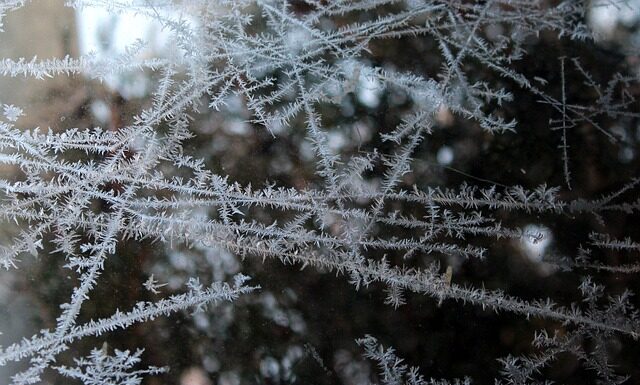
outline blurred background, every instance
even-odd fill
[[[145,384],[213,385],[251,384],[356,384],[376,379],[376,365],[364,359],[355,339],[371,333],[387,346],[393,346],[408,364],[420,366],[426,378],[472,378],[475,383],[493,383],[501,368],[496,359],[511,354],[530,354],[533,331],[549,326],[551,322],[491,312],[453,302],[439,304],[425,296],[409,295],[407,304],[396,310],[384,303],[385,294],[379,286],[355,290],[343,276],[268,261],[242,260],[223,249],[121,241],[116,257],[110,259],[91,300],[83,307],[82,319],[105,317],[140,300],[155,300],[183,289],[188,278],[196,275],[204,282],[227,279],[239,271],[251,276],[263,288],[258,294],[193,315],[178,314],[98,338],[85,338],[59,359],[65,364],[107,341],[109,348],[134,350],[144,346],[144,364],[171,367],[169,374],[145,379]],[[492,135],[443,109],[438,114],[438,126],[414,154],[413,172],[406,175],[404,185],[458,187],[463,181],[483,187],[518,184],[532,189],[539,185],[565,186],[558,147],[560,132],[549,130],[549,121],[555,117],[551,107],[538,102],[535,96],[511,87],[516,99],[502,108],[506,118],[518,118],[517,134]],[[314,155],[302,125],[271,133],[250,123],[244,101],[239,98],[219,112],[201,109],[191,125],[196,138],[188,142],[184,151],[205,159],[209,169],[240,183],[261,187],[268,181],[298,188],[318,186]],[[590,217],[565,217],[500,213],[503,222],[541,232],[547,236],[540,243],[468,237],[467,242],[488,248],[492,257],[485,261],[444,261],[453,267],[456,282],[499,288],[519,297],[579,301],[579,275],[559,271],[549,263],[554,257],[573,254],[601,224]],[[152,57],[178,54],[165,31],[151,20],[126,12],[116,16],[90,8],[78,11],[64,7],[63,0],[42,0],[10,13],[3,21],[4,32],[0,36],[0,56],[8,58],[52,58],[85,54],[118,55],[139,38],[149,43],[142,54]],[[25,112],[18,122],[19,127],[50,127],[55,130],[99,126],[113,131],[130,123],[134,115],[148,104],[158,74],[139,71],[97,82],[81,76],[60,76],[46,80],[0,77],[0,103],[21,106]],[[547,80],[546,93],[560,95],[559,56],[578,57],[595,79],[606,84],[614,72],[640,75],[640,3],[629,6],[594,7],[586,17],[599,36],[597,42],[570,42],[545,33],[527,43],[528,55],[513,65],[521,74]],[[75,283],[72,273],[62,268],[65,256],[43,252],[39,258],[24,257],[19,270],[0,273],[0,344],[4,346],[55,324],[59,304],[66,301]],[[586,123],[571,132],[570,154],[574,188],[562,190],[562,198],[594,198],[617,189],[638,175],[640,126],[637,118],[612,120],[604,116],[599,123],[618,138],[614,144]],[[320,111],[331,124],[330,147],[344,155],[388,147],[378,135],[398,123],[399,112],[406,110],[410,101],[377,85],[362,74],[353,93],[339,107]],[[387,40],[372,43],[369,61],[378,66],[434,77],[442,62],[434,42],[427,38]],[[609,347],[621,372],[633,375],[629,383],[640,383],[639,345],[616,336]],[[544,374],[561,383],[590,383],[589,372],[579,368],[573,357],[563,357]],[[639,221],[628,218],[607,218],[609,234],[640,239]],[[579,72],[568,72],[568,96],[577,102],[594,96]],[[614,292],[629,288],[640,293],[637,275],[605,275],[600,278]],[[505,81],[479,65],[465,63],[478,77],[497,84]],[[142,284],[151,276],[164,285],[157,294],[144,290]],[[0,367],[1,382],[15,372],[18,366]],[[618,263],[621,256],[603,252],[600,259]],[[276,220],[273,213],[263,212],[265,222]],[[0,241],[12,235],[8,226],[0,235]],[[637,82],[629,92],[640,95]],[[63,383],[52,376],[50,384]]]

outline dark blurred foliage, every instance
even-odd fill
[[[445,378],[471,377],[476,384],[491,383],[500,372],[499,356],[534,353],[530,344],[535,329],[563,327],[545,320],[495,313],[451,301],[440,304],[425,296],[409,294],[406,304],[397,309],[384,304],[384,292],[376,286],[354,290],[342,275],[249,259],[234,265],[235,257],[223,251],[179,246],[170,249],[159,243],[129,241],[121,244],[116,258],[109,259],[100,283],[83,309],[84,318],[110,315],[115,308],[127,309],[139,300],[160,298],[139,286],[152,274],[169,285],[161,289],[163,295],[179,289],[187,276],[197,275],[205,282],[225,277],[240,270],[264,288],[259,294],[193,317],[181,314],[135,326],[125,332],[116,332],[108,337],[109,348],[132,349],[143,346],[145,363],[160,366],[170,364],[172,370],[165,376],[145,379],[147,384],[179,384],[181,376],[191,367],[202,368],[213,382],[231,384],[235,372],[242,383],[269,384],[317,384],[350,383],[350,372],[363,367],[376,372],[372,363],[365,364],[354,340],[370,333],[421,370],[426,377]],[[478,79],[507,86],[514,94],[514,100],[499,108],[505,119],[518,119],[517,133],[490,135],[475,124],[442,111],[439,124],[414,153],[413,171],[405,176],[405,186],[457,186],[464,182],[481,186],[520,185],[531,188],[544,184],[563,187],[562,198],[595,198],[617,190],[639,173],[638,118],[612,119],[602,115],[597,121],[605,130],[619,132],[613,143],[589,123],[582,123],[568,132],[572,190],[565,188],[560,132],[549,129],[551,119],[557,119],[554,110],[535,95],[490,72],[479,63],[465,61],[465,71]],[[210,169],[244,185],[263,186],[266,179],[279,186],[314,187],[316,165],[309,149],[305,150],[305,130],[301,127],[272,134],[263,128],[248,124],[239,99],[236,117],[208,111],[193,115],[192,127],[196,137],[185,143],[185,150],[205,159]],[[607,83],[614,73],[638,72],[638,58],[622,54],[624,41],[602,43],[570,41],[545,33],[527,43],[528,54],[512,66],[527,77],[546,79],[545,93],[558,97],[561,93],[560,57],[566,57],[566,97],[573,103],[589,102],[594,93],[569,60],[576,56],[597,82]],[[579,301],[579,274],[556,271],[550,273],[544,263],[532,261],[517,242],[468,236],[468,241],[491,250],[486,261],[464,261],[455,268],[454,280],[501,289],[524,299],[551,298],[568,302]],[[391,149],[378,136],[396,126],[408,103],[402,96],[385,91],[375,109],[362,104],[355,93],[341,107],[322,110],[323,122],[340,141],[342,154]],[[72,272],[62,268],[61,257],[53,255],[31,266],[16,289],[29,293],[37,304],[41,327],[54,324],[60,302],[73,288]],[[377,66],[407,70],[425,77],[436,76],[441,65],[435,42],[425,39],[380,40],[372,44],[369,60]],[[562,217],[505,212],[500,215],[505,222],[521,226],[532,224],[547,227],[554,238],[546,251],[546,257],[571,254],[588,239],[584,237],[601,226],[592,216]],[[92,126],[88,110],[93,100],[101,100],[111,108],[111,129],[116,130],[149,102],[145,100],[127,100],[97,84],[86,84],[87,96],[68,117],[81,126]],[[618,370],[640,382],[639,347],[619,335],[609,342]],[[590,372],[578,368],[574,358],[565,356],[545,371],[549,378],[562,383],[590,383]],[[640,294],[637,275],[601,275],[612,292],[628,289]],[[640,239],[638,222],[607,218],[609,234]],[[88,338],[77,343],[69,353],[83,352],[101,344],[102,338]],[[601,252],[596,258],[610,263],[623,262],[615,252]],[[439,162],[437,155],[444,148],[454,154],[451,163]],[[637,83],[627,91],[640,98]],[[254,217],[273,215],[256,209]],[[350,128],[355,121],[362,131]],[[446,267],[447,257],[438,257]],[[640,111],[637,103],[630,110]],[[266,218],[283,221],[291,218]]]

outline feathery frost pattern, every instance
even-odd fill
[[[603,345],[609,336],[640,337],[640,320],[631,291],[613,294],[594,278],[601,272],[624,275],[640,273],[640,263],[609,263],[593,256],[606,252],[638,253],[640,244],[630,236],[607,233],[608,221],[637,217],[640,178],[629,179],[627,184],[598,198],[570,195],[576,184],[571,139],[588,126],[600,141],[620,142],[620,136],[601,119],[637,119],[637,76],[617,74],[606,80],[595,79],[580,58],[561,57],[552,65],[560,75],[560,94],[543,78],[531,76],[515,64],[527,56],[532,41],[548,34],[572,43],[594,39],[584,22],[588,1],[493,0],[472,2],[460,0],[398,1],[394,0],[288,1],[255,0],[205,1],[68,0],[65,5],[78,9],[98,7],[117,14],[129,11],[158,21],[180,54],[141,59],[146,44],[139,40],[117,57],[7,58],[0,60],[0,75],[19,78],[84,77],[99,81],[130,71],[151,74],[156,81],[151,101],[116,129],[96,127],[23,127],[20,120],[27,114],[18,106],[3,104],[0,125],[1,200],[0,214],[5,224],[15,230],[11,241],[0,245],[0,265],[8,270],[19,269],[23,259],[60,254],[77,279],[68,301],[62,305],[55,325],[0,350],[0,365],[19,360],[28,366],[7,382],[16,385],[41,383],[47,371],[87,384],[140,384],[142,377],[163,374],[167,369],[152,366],[137,370],[143,353],[100,348],[64,366],[57,359],[80,339],[99,336],[181,311],[206,311],[210,305],[252,295],[258,286],[246,286],[246,276],[237,275],[233,284],[218,282],[206,287],[193,276],[183,294],[174,294],[153,302],[141,301],[128,311],[112,309],[112,316],[85,321],[79,316],[98,287],[109,261],[120,256],[119,243],[129,240],[220,249],[246,260],[269,260],[344,276],[356,289],[372,286],[386,290],[386,303],[398,308],[416,296],[427,296],[442,306],[453,302],[542,321],[546,329],[537,334],[532,345],[539,354],[500,359],[504,368],[496,383],[537,383],[541,368],[568,352],[606,384],[622,383],[628,378],[615,372]],[[555,113],[547,127],[559,140],[550,148],[562,165],[561,187],[508,185],[467,182],[456,188],[410,182],[416,154],[442,126],[440,118],[444,111],[489,136],[518,135],[521,122],[505,111],[516,103],[514,91],[525,92]],[[301,131],[312,151],[316,177],[301,186],[243,184],[213,171],[198,154],[189,154],[185,143],[194,138],[193,118],[206,111],[227,114],[231,100],[241,100],[251,128],[267,131],[274,141]],[[492,256],[491,241],[542,243],[545,235],[508,219],[508,213],[547,218],[587,217],[599,226],[572,255],[557,255],[544,261],[556,271],[576,271],[585,276],[579,288],[583,302],[524,298],[500,288],[456,280],[456,266],[481,264]],[[380,145],[350,153],[331,145],[332,120],[325,115],[361,89],[363,83],[373,85],[369,91],[401,95],[406,104],[394,126],[373,134]],[[436,74],[373,64],[376,44],[429,40],[440,67]],[[471,380],[427,380],[370,337],[359,340],[368,358],[378,363],[382,384],[469,384]],[[567,87],[579,77],[595,98],[576,101],[567,99]],[[26,2],[4,0],[0,2],[0,24]],[[151,295],[162,295],[165,284],[151,277],[138,283]],[[478,76],[478,67],[492,76]],[[583,345],[586,340],[593,342],[591,351]]]

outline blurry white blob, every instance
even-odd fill
[[[376,78],[374,73],[364,68],[360,74],[357,92],[357,97],[360,103],[370,108],[375,108],[379,105],[383,90],[383,84]]]
[[[629,0],[625,2],[604,1],[594,1],[588,14],[588,22],[590,27],[601,37],[607,39],[612,38],[617,25],[621,24],[625,26],[632,26],[640,17],[640,0]]]
[[[446,166],[447,165],[451,164],[454,158],[454,153],[450,146],[442,146],[438,151],[436,157],[438,164]]]
[[[90,107],[92,115],[102,124],[109,122],[111,118],[111,111],[108,105],[104,101],[100,100],[96,100],[91,103]]]
[[[300,53],[310,41],[313,41],[313,38],[310,33],[301,27],[295,27],[290,29],[287,35],[286,47],[292,55],[296,55]]]
[[[106,9],[90,7],[83,7],[77,10],[78,30],[80,50],[81,55],[93,55],[98,58],[112,58],[125,53],[127,48],[133,45],[140,40],[146,42],[146,49],[140,54],[146,56],[160,56],[168,51],[168,45],[169,33],[163,29],[159,23],[143,15],[137,14],[132,11],[123,11],[116,15],[110,13]],[[143,97],[149,92],[150,83],[144,73],[138,71],[117,76],[108,76],[105,82],[107,86],[118,91],[124,98]]]
[[[261,360],[260,365],[260,371],[261,375],[265,378],[269,378],[274,379],[278,378],[280,373],[280,366],[278,362],[275,358],[268,356]]]
[[[553,240],[553,236],[551,232],[548,228],[541,225],[530,224],[524,227],[524,232],[525,236],[521,239],[520,244],[521,249],[523,250],[525,254],[532,262],[541,263],[545,254],[546,250]]]

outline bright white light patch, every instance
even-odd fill
[[[102,124],[108,123],[111,118],[111,112],[109,106],[105,102],[100,100],[97,100],[91,103],[91,111],[94,117]]]
[[[365,74],[361,73],[360,76],[357,93],[358,100],[364,105],[370,108],[375,108],[379,105],[381,96],[382,96],[383,86],[372,74]]]
[[[110,13],[105,9],[90,7],[84,7],[77,10],[78,30],[80,51],[81,55],[93,55],[98,58],[113,58],[125,53],[127,48],[132,46],[140,40],[146,42],[145,50],[139,54],[147,56],[161,56],[166,53],[168,47],[169,33],[157,22],[148,17],[132,12],[124,11],[116,15]],[[107,76],[106,83],[110,88],[115,89],[125,98],[138,97],[144,96],[148,91],[149,84],[143,73],[125,74],[117,76]]]
[[[636,22],[640,17],[640,0],[630,0],[625,3],[595,2],[596,4],[591,6],[588,16],[588,23],[593,30],[605,38],[611,37],[617,24],[621,24],[629,26]]]
[[[450,165],[454,158],[454,153],[452,149],[448,146],[442,146],[438,151],[436,157],[437,162],[441,165]]]
[[[123,12],[116,16],[104,9],[87,7],[79,10],[77,15],[79,31],[79,40],[81,53],[86,54],[93,52],[101,56],[106,56],[124,53],[125,48],[140,39],[148,42],[153,46],[163,46],[168,36],[161,31],[161,25],[147,17],[131,12]]]
[[[522,249],[530,260],[537,263],[542,262],[546,250],[553,240],[553,235],[549,229],[540,225],[530,224],[525,227],[524,230],[525,235],[520,243]]]

